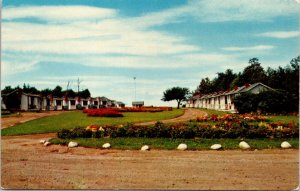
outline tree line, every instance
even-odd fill
[[[292,59],[289,64],[284,67],[279,66],[276,70],[270,67],[268,67],[266,71],[261,65],[258,58],[253,58],[248,61],[249,65],[245,67],[243,71],[238,73],[234,73],[231,69],[228,69],[224,72],[217,73],[217,77],[211,80],[208,77],[201,79],[200,83],[195,92],[197,93],[206,94],[220,91],[224,91],[232,89],[237,86],[242,86],[248,83],[251,84],[259,82],[269,86],[274,89],[284,90],[295,95],[299,95],[299,68],[300,56]]]
[[[240,113],[253,112],[260,111],[273,113],[298,112],[299,104],[299,68],[300,56],[292,59],[289,64],[284,67],[279,66],[277,69],[273,69],[269,66],[266,71],[261,65],[258,58],[253,58],[248,61],[249,65],[245,67],[243,71],[238,73],[233,73],[232,69],[228,69],[224,72],[217,73],[217,77],[211,80],[208,77],[201,79],[200,83],[197,88],[193,93],[193,95],[202,94],[207,94],[215,92],[231,90],[235,87],[242,86],[246,84],[252,84],[260,82],[270,87],[276,91],[271,91],[263,92],[257,95],[253,95],[248,93],[235,97],[234,102]],[[182,102],[190,98],[190,92],[188,88],[176,87],[166,89],[163,93],[162,101],[168,101],[177,100],[177,107],[178,109]]]
[[[90,91],[87,89],[77,92],[76,92],[71,89],[66,90],[62,90],[62,87],[58,85],[53,89],[45,88],[47,89],[38,90],[38,89],[34,87],[24,83],[22,90],[24,93],[37,94],[44,96],[52,95],[54,97],[62,97],[65,95],[69,95],[67,96],[75,98],[73,97],[79,96],[83,98],[87,98],[91,96]],[[12,86],[7,86],[0,92],[5,95],[12,92],[18,89],[22,89],[18,86],[17,86],[14,88],[10,87]]]
[[[276,70],[269,67],[265,71],[258,58],[253,58],[249,60],[249,65],[241,72],[237,73],[233,73],[231,69],[227,69],[225,72],[217,73],[219,75],[211,81],[209,78],[202,79],[194,94],[206,94],[220,91],[224,91],[232,89],[237,86],[242,86],[249,83],[250,84],[260,82],[272,88],[274,90],[262,92],[256,95],[248,93],[246,93],[236,96],[233,101],[237,109],[240,113],[244,113],[260,111],[264,113],[283,113],[298,112],[299,106],[299,68],[300,56],[292,59],[289,64],[284,67],[279,66]]]

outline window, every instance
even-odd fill
[[[56,100],[56,105],[61,106],[62,104],[61,100]]]
[[[87,105],[88,102],[87,101],[83,101],[83,105]]]
[[[70,100],[70,104],[73,105],[75,105],[75,100]]]
[[[94,105],[98,105],[98,101],[94,101]]]

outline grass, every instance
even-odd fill
[[[271,122],[280,122],[287,123],[292,122],[299,123],[299,117],[295,116],[268,116]]]
[[[230,114],[230,112],[221,111],[209,109],[202,108],[200,109],[199,107],[198,109],[207,113],[208,115],[209,116],[215,114],[213,115],[224,116],[222,115]]]
[[[124,117],[117,118],[97,117],[89,117],[85,114],[80,111],[70,112],[63,113],[59,115],[40,118],[35,120],[29,121],[25,123],[19,124],[15,126],[7,128],[1,130],[1,134],[5,136],[6,135],[16,135],[33,134],[44,133],[57,132],[63,128],[67,129],[71,129],[77,126],[87,126],[91,124],[106,125],[115,125],[122,124],[143,122],[152,121],[157,121],[165,119],[174,118],[183,114],[184,111],[180,109],[173,109],[172,111],[156,112],[157,113],[145,112],[127,112],[123,113]]]
[[[112,146],[113,149],[130,150],[138,150],[144,145],[149,145],[151,149],[156,149],[169,150],[176,149],[180,143],[184,143],[188,145],[188,150],[209,150],[210,146],[217,143],[222,145],[223,149],[239,149],[238,145],[240,141],[239,139],[179,139],[157,138],[80,138],[76,139],[72,139],[72,141],[78,142],[80,146],[97,148],[101,148],[103,144],[109,142]],[[290,138],[288,139],[248,139],[244,140],[251,146],[251,149],[267,149],[280,148],[280,146],[283,141],[287,141],[291,144],[293,148],[299,148],[299,139],[295,138]],[[62,144],[66,145],[71,140],[63,139],[54,138],[49,141],[54,144]]]

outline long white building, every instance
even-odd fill
[[[250,93],[257,94],[263,91],[269,90],[273,89],[261,83],[256,83],[254,84],[246,84],[243,86],[234,88],[233,90],[224,91],[216,92],[209,94],[202,95],[200,94],[195,95],[190,98],[187,103],[187,107],[198,108],[202,108],[219,110],[233,112],[233,113],[237,112],[233,102],[233,98],[238,95],[245,92]]]
[[[50,95],[44,96],[37,94],[24,93],[22,89],[18,89],[14,91],[7,94],[1,94],[1,105],[6,108],[12,110],[30,111],[39,110],[73,110],[78,109],[78,104],[82,108],[86,108],[90,107],[97,108],[120,107],[125,107],[124,103],[112,100],[105,97],[97,97],[93,98],[91,97],[87,98],[75,97],[53,97]]]

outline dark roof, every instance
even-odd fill
[[[203,95],[198,98],[202,98],[201,99],[207,98],[211,98],[222,95],[228,95],[240,93],[246,92],[251,90],[257,86],[259,85],[263,86],[268,89],[271,89],[272,91],[272,88],[263,84],[259,82],[257,83],[251,84],[247,84],[243,86],[237,87],[231,90],[217,92],[213,92],[213,93]],[[197,99],[197,97],[195,96],[191,97],[194,99]]]
[[[144,101],[134,101],[133,100],[132,105],[144,105]]]
[[[255,83],[251,85],[250,85],[242,90],[241,89],[240,93],[249,91],[256,87],[260,85],[268,89],[272,90],[273,89],[268,86],[261,83]]]

